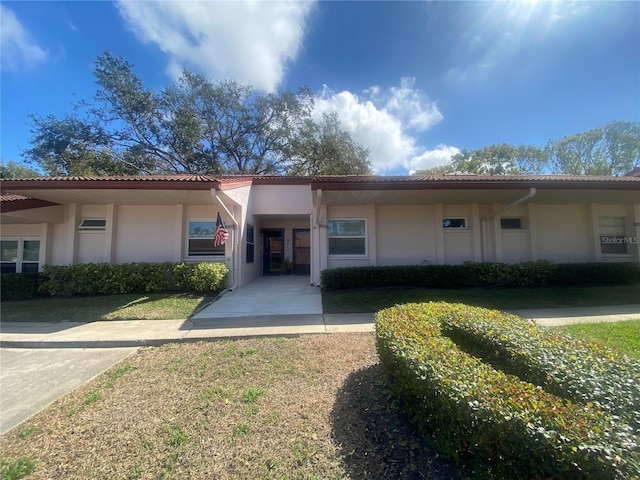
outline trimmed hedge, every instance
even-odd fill
[[[401,305],[376,313],[376,340],[378,353],[389,382],[396,393],[405,400],[409,412],[421,431],[432,439],[440,451],[471,467],[478,478],[593,478],[604,479],[633,478],[640,474],[640,458],[638,454],[638,437],[626,422],[597,408],[595,402],[575,403],[548,392],[543,388],[501,371],[464,351],[450,338],[443,334],[441,324],[457,324],[458,318],[488,325],[512,322],[528,326],[526,320],[491,310],[467,307],[459,304],[430,303]],[[581,364],[576,351],[572,356],[572,344],[566,344],[567,358],[562,370],[574,372],[577,377]],[[612,360],[624,364],[628,359],[611,354]]]
[[[482,309],[468,307],[457,315],[444,318],[441,324],[442,331],[468,352],[480,357],[499,369],[542,387],[555,394],[582,404],[592,404],[609,414],[623,417],[634,429],[640,436],[640,362],[629,358],[622,358],[609,349],[542,328],[532,323],[524,322],[516,316],[505,314],[493,317],[485,322]]]
[[[227,280],[228,270],[224,264],[218,263],[165,263],[141,263],[115,264],[94,263],[59,266],[45,265],[43,274],[44,280],[40,288],[41,292],[52,296],[91,295],[100,295],[178,291],[200,292],[204,293],[225,289]]]
[[[348,267],[328,269],[321,272],[321,284],[324,291],[355,288],[389,287],[396,286],[430,288],[482,287],[535,287],[548,285],[565,286],[618,284],[640,283],[640,263],[600,263],[558,264],[548,261],[536,261],[511,264],[490,262],[466,262],[461,265],[419,265]]]
[[[17,300],[27,300],[33,298],[37,295],[38,291],[39,274],[35,273],[3,273],[0,277],[0,301]]]

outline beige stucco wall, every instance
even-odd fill
[[[310,215],[312,211],[312,193],[309,185],[289,185],[285,186],[271,185],[257,185],[252,187],[252,194],[253,214],[258,215],[268,214],[291,215]]]
[[[558,262],[591,262],[596,260],[592,229],[593,222],[587,205],[536,205],[536,235],[538,254],[538,258]]]
[[[120,206],[118,210],[115,239],[115,263],[142,262],[160,262],[174,259],[175,243],[175,208],[171,206]]]
[[[381,205],[376,207],[377,261],[377,265],[390,265],[431,264],[436,263],[436,251],[435,208],[431,205],[399,206],[387,206]]]

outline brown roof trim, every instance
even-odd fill
[[[640,190],[640,177],[581,176],[555,175],[518,176],[512,175],[442,175],[440,176],[411,176],[383,177],[364,176],[342,177],[315,177],[311,186],[312,190],[409,190],[432,189],[501,189],[526,188],[553,189]]]
[[[220,189],[220,181],[215,177],[191,175],[168,176],[138,176],[90,177],[46,177],[31,179],[24,179],[2,180],[0,184],[3,191],[18,190],[46,189],[50,190],[59,189],[125,189],[148,190],[208,190],[212,188]]]
[[[3,193],[0,203],[0,213],[6,213],[31,209],[59,205],[56,203],[24,197],[11,199],[7,197],[22,197],[18,195],[4,195]]]

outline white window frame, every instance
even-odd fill
[[[445,232],[461,231],[465,231],[469,230],[469,226],[467,217],[463,216],[447,216],[442,218],[442,227]],[[464,227],[448,227],[444,225],[447,220],[464,220]]]
[[[225,260],[226,256],[226,247],[229,242],[229,238],[221,248],[220,253],[215,253],[199,255],[190,253],[189,243],[192,238],[190,234],[190,224],[195,222],[208,223],[213,223],[213,231],[210,237],[192,237],[195,238],[211,240],[212,244],[214,239],[215,231],[216,219],[212,218],[190,218],[186,220],[185,233],[186,238],[185,245],[185,258],[191,260]]]
[[[364,258],[368,256],[368,227],[366,218],[332,218],[327,220],[327,250],[329,258]],[[330,252],[330,238],[353,238],[364,239],[364,253],[360,254],[338,254]],[[341,221],[360,221],[364,222],[364,236],[329,235],[329,230],[328,226],[330,222],[338,222]]]
[[[42,241],[40,237],[2,237],[0,240],[3,241],[16,241],[17,245],[16,262],[1,261],[1,263],[16,263],[16,269],[15,273],[23,273],[22,268],[24,263],[33,264],[37,264],[37,270],[39,273],[41,269],[40,258],[41,258],[40,251],[42,247]],[[24,261],[24,241],[39,241],[38,257],[38,261]]]
[[[629,248],[629,244],[632,243],[633,238],[627,235],[627,220],[625,216],[621,215],[600,215],[598,218],[598,234],[600,249],[600,255],[604,257],[628,257],[632,255]],[[612,238],[615,237],[623,239],[620,244],[625,246],[625,252],[603,252],[603,247],[605,244],[603,238],[606,237]],[[622,220],[622,232],[609,233],[604,231],[608,226],[602,224],[604,219],[608,219],[614,218]]]
[[[89,233],[102,232],[106,231],[106,223],[107,221],[105,217],[83,217],[78,227],[78,231],[82,233]],[[100,226],[96,225],[85,225],[87,223],[96,221],[104,222],[104,225]]]

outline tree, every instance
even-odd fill
[[[415,176],[434,175],[440,175],[451,174],[455,173],[455,169],[451,163],[448,164],[435,166],[427,169],[417,170],[411,174]]]
[[[371,164],[368,158],[369,150],[353,141],[349,135],[341,127],[337,113],[323,113],[322,123],[318,123],[312,120],[307,120],[296,140],[292,145],[292,159],[287,170],[289,175],[318,175],[371,174]]]
[[[622,175],[636,167],[640,166],[640,122],[615,121],[604,126],[571,136],[565,137],[558,141],[549,143],[547,149],[553,173],[580,175]]]
[[[19,162],[11,161],[6,162],[0,162],[0,178],[5,179],[30,178],[40,177],[41,173],[33,169],[29,168],[26,164]]]
[[[202,75],[185,70],[177,81],[157,92],[147,89],[133,71],[133,67],[128,61],[107,52],[97,58],[94,74],[98,87],[94,102],[83,102],[77,105],[75,114],[63,118],[32,116],[31,148],[24,152],[26,158],[39,165],[50,175],[87,175],[173,173],[208,174],[275,174],[289,171],[300,162],[299,149],[305,140],[301,135],[316,134],[311,116],[315,99],[308,88],[260,95],[250,86],[231,81],[211,81]],[[345,131],[333,132],[345,141],[350,140]],[[325,160],[323,168],[333,169],[329,162]]]
[[[546,161],[545,151],[533,145],[527,146],[523,145],[513,146],[506,144],[499,144],[472,150],[465,149],[451,158],[452,172],[466,174],[488,174],[492,175],[505,174],[531,174],[540,173],[544,168]]]

